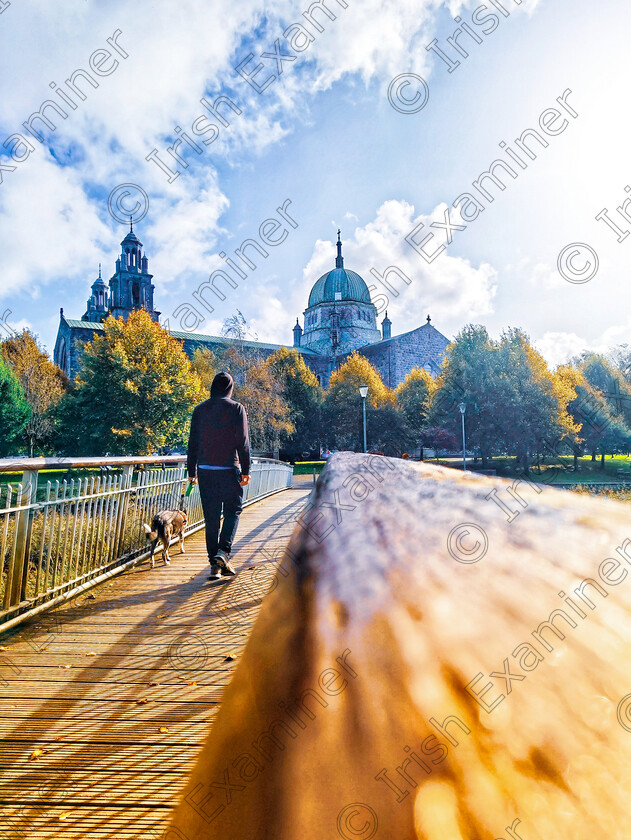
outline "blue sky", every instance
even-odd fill
[[[52,351],[61,305],[70,317],[81,317],[100,261],[109,279],[126,229],[108,214],[107,195],[120,183],[138,183],[149,197],[149,213],[136,227],[154,275],[157,307],[168,317],[222,262],[218,251],[231,252],[288,198],[298,226],[198,328],[216,335],[224,319],[240,308],[260,340],[291,343],[291,328],[306,306],[309,289],[322,272],[333,266],[335,231],[342,227],[346,265],[372,283],[370,270],[396,265],[412,280],[388,306],[394,334],[416,327],[430,312],[434,325],[450,338],[466,323],[484,323],[495,336],[508,326],[523,326],[552,365],[583,349],[603,350],[631,340],[631,316],[626,305],[631,237],[622,243],[595,215],[606,206],[614,216],[631,180],[627,158],[629,69],[624,59],[631,12],[619,3],[557,0],[501,0],[506,16],[487,0],[485,13],[495,12],[498,26],[478,44],[465,34],[457,40],[470,54],[453,73],[424,47],[434,38],[455,57],[445,40],[457,28],[456,15],[469,25],[481,2],[443,4],[418,0],[350,0],[347,9],[327,0],[337,20],[322,19],[322,34],[307,26],[315,39],[260,96],[233,69],[247,55],[271,51],[276,37],[289,52],[282,30],[300,18],[308,3],[243,0],[237,4],[185,0],[176,7],[161,1],[133,3],[67,0],[61,8],[39,0],[14,0],[0,15],[0,142],[20,129],[35,149],[21,164],[0,156],[0,163],[17,166],[0,183],[0,314],[10,308],[13,326],[29,325]],[[430,265],[404,239],[415,225],[443,219],[445,210],[497,158],[507,160],[498,142],[513,143],[565,91],[578,116],[511,180]],[[76,68],[89,69],[88,60],[116,32],[127,59],[113,52],[117,65],[40,144],[20,125]],[[244,110],[201,155],[185,154],[189,166],[173,184],[146,156],[156,147],[164,160],[177,124],[187,131],[203,111],[199,98],[229,94]],[[399,114],[387,100],[390,80],[403,73],[421,74],[429,86],[429,101],[418,114]],[[588,243],[599,255],[599,272],[587,283],[569,283],[556,268],[558,253],[572,242]],[[276,66],[267,59],[259,81]]]

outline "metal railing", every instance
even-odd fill
[[[49,606],[142,559],[147,553],[147,543],[143,523],[149,523],[159,510],[183,507],[188,513],[187,534],[203,527],[203,516],[198,486],[188,497],[183,498],[186,476],[186,456],[154,456],[138,458],[26,459],[20,461],[0,460],[0,632]],[[252,459],[250,484],[244,488],[244,505],[291,486],[293,471],[291,465],[271,459]],[[11,481],[11,474],[22,474],[21,481]]]

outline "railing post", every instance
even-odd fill
[[[32,531],[32,525],[33,519],[31,506],[35,504],[37,496],[38,476],[38,470],[24,471],[22,481],[21,506],[26,506],[26,510],[20,511],[16,517],[16,549],[13,573],[11,584],[10,605],[17,605],[23,600],[26,594],[26,588]]]
[[[117,559],[121,557],[123,550],[124,537],[129,505],[134,470],[135,464],[124,466],[121,481],[121,488],[119,514],[117,518],[116,531],[114,542],[116,549],[113,558]]]

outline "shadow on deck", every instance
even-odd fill
[[[224,690],[230,680],[298,516],[313,485],[310,476],[300,477],[293,487],[244,510],[233,556],[238,576],[209,584],[203,530],[187,540],[185,556],[174,546],[170,567],[158,559],[153,571],[147,561],[65,605],[35,619],[2,641],[0,656],[0,825],[11,838],[129,838],[158,839],[169,821],[169,816],[213,721]]]

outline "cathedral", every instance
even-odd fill
[[[388,387],[396,387],[414,367],[422,367],[434,376],[438,375],[449,340],[431,325],[429,315],[425,324],[409,332],[392,336],[392,325],[386,311],[379,330],[377,323],[377,307],[372,303],[368,285],[358,273],[345,267],[339,230],[334,268],[321,276],[312,287],[304,314],[304,328],[297,320],[293,330],[293,345],[326,388],[331,374],[355,350],[370,361]],[[154,309],[154,288],[142,244],[134,232],[132,223],[129,232],[122,242],[115,272],[106,284],[102,278],[100,266],[98,277],[92,285],[85,313],[80,321],[67,319],[62,308],[54,355],[55,363],[73,379],[79,371],[82,345],[103,331],[103,321],[110,316],[126,318],[133,311],[144,308],[156,322],[161,314]],[[171,335],[183,342],[185,352],[192,357],[196,349],[206,347],[217,353],[235,340],[186,332],[171,331]],[[245,351],[264,358],[283,346],[255,341],[244,341]]]

